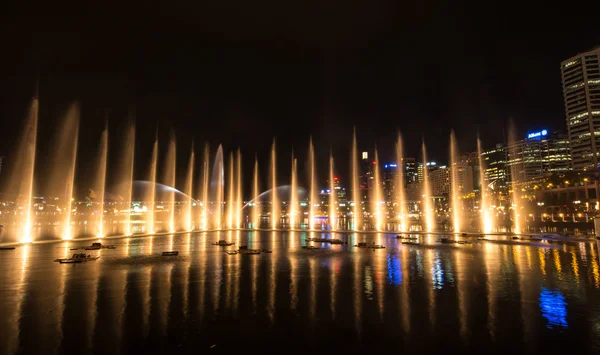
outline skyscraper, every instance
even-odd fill
[[[581,53],[562,62],[561,67],[563,91],[568,131],[574,170],[587,170],[599,167],[600,155],[600,46],[590,51]]]

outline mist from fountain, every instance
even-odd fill
[[[259,199],[260,190],[259,187],[259,170],[258,161],[257,157],[255,157],[253,177],[253,186],[252,199],[254,202],[252,210],[252,225],[253,229],[258,229],[260,226],[260,213],[261,211],[260,206],[261,202]]]
[[[194,229],[193,222],[193,208],[192,210],[193,204],[193,187],[194,165],[195,156],[194,151],[194,144],[192,144],[186,177],[185,184],[185,189],[184,193],[187,195],[186,216],[186,223],[185,227],[187,231],[191,231]]]
[[[453,232],[461,232],[462,208],[460,201],[460,190],[458,156],[459,154],[457,146],[456,137],[453,130],[451,131],[450,138],[450,144],[451,188],[451,203],[453,226]]]
[[[223,150],[221,145],[219,145],[215,156],[215,160],[212,177],[213,177],[212,181],[216,181],[215,197],[214,199],[215,203],[215,207],[213,210],[213,222],[214,228],[219,230],[223,228],[222,224],[223,222],[223,218],[224,186],[224,165]]]
[[[398,133],[396,144],[396,151],[397,171],[398,171],[395,190],[397,191],[398,206],[397,207],[396,214],[398,219],[399,227],[400,232],[405,232],[408,230],[407,219],[407,205],[405,189],[404,182],[404,154],[402,137],[400,133]]]
[[[98,193],[96,194],[96,198],[99,204],[99,209],[96,230],[96,238],[104,238],[104,211],[105,191],[107,167],[108,145],[108,125],[106,124],[101,136],[98,163],[98,169],[96,177],[96,184]]]
[[[200,215],[201,225],[201,230],[208,230],[208,215],[209,193],[208,195],[209,190],[210,172],[209,168],[210,160],[210,148],[208,143],[205,144],[204,153],[202,182],[202,186],[201,188],[202,194],[201,198],[202,202],[201,217]]]
[[[512,215],[514,224],[513,233],[520,234],[522,226],[521,219],[519,197],[520,193],[518,192],[519,188],[519,172],[517,168],[517,164],[512,164],[510,167],[510,184],[512,192],[511,197],[513,213]],[[517,155],[516,148],[516,144],[517,140],[516,135],[516,129],[512,120],[509,122],[508,137],[508,148],[507,152],[508,154],[507,163],[511,160],[515,160]]]
[[[299,205],[298,200],[298,193],[297,170],[297,161],[292,152],[291,187],[289,202],[288,214],[289,216],[289,228],[293,230],[298,222],[297,218],[298,216],[298,209]]]
[[[482,151],[482,143],[478,136],[477,141],[477,148],[479,167],[480,191],[481,198],[480,203],[481,224],[483,227],[483,233],[489,233],[493,232],[495,227],[493,218],[490,209],[491,204],[489,200],[489,195],[487,187],[485,183],[485,167],[483,159]]]
[[[242,196],[242,184],[243,186],[242,177],[242,163],[241,152],[238,148],[236,159],[236,185],[235,183],[236,189],[235,218],[236,228],[242,228],[242,214],[243,210],[242,209],[243,205]]]
[[[333,231],[337,230],[338,215],[337,212],[337,194],[335,188],[334,162],[333,154],[330,151],[329,166],[329,202],[328,200],[329,206],[329,216],[330,229]]]
[[[313,231],[315,226],[316,208],[315,204],[318,200],[317,197],[316,174],[316,169],[315,154],[313,142],[311,136],[309,140],[309,162],[310,168],[309,175],[310,184],[309,201],[309,229]]]
[[[374,188],[373,186],[374,205],[375,229],[380,232],[384,218],[384,210],[382,207],[382,203],[385,203],[383,197],[380,168],[380,163],[379,161],[377,148],[375,146],[374,155],[375,162],[374,169]]]
[[[24,212],[19,216],[18,220],[20,232],[17,240],[21,243],[29,243],[33,242],[33,229],[34,225],[33,216],[33,208],[32,204],[33,198],[34,173],[35,167],[39,109],[39,102],[37,96],[31,101],[27,117],[16,152],[18,158],[14,164],[8,186],[8,191],[16,191],[18,204]]]
[[[430,186],[429,175],[427,163],[427,154],[425,142],[423,140],[422,147],[423,171],[423,188],[422,192],[423,200],[425,223],[425,228],[427,232],[433,232],[435,227],[434,226],[434,213],[432,203],[432,198]]]
[[[362,224],[361,202],[362,202],[359,179],[358,154],[358,150],[356,132],[356,127],[354,127],[353,136],[351,156],[352,172],[351,176],[352,194],[353,203],[352,207],[353,221],[352,226],[352,230],[357,231],[361,228]]]
[[[165,185],[173,188],[167,190],[165,202],[169,205],[169,209],[168,232],[172,233],[176,231],[175,217],[176,217],[175,213],[176,205],[175,195],[176,169],[176,141],[172,131],[171,133],[166,156],[164,176],[163,180]]]
[[[271,152],[270,171],[270,184],[272,189],[271,198],[271,225],[272,229],[276,229],[280,218],[280,204],[277,191],[277,180],[276,167],[277,169],[276,160],[276,143],[274,138],[273,140]]]

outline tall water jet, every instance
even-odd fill
[[[214,224],[216,229],[221,229],[223,221],[222,215],[223,215],[224,187],[224,169],[223,152],[222,147],[223,146],[219,145],[215,158],[214,168],[213,175],[213,181],[217,180],[216,181],[215,197],[214,201],[215,207],[213,212],[214,218]]]
[[[185,227],[187,231],[193,231],[193,218],[192,214],[193,200],[192,195],[193,191],[193,184],[194,162],[195,158],[194,149],[194,144],[192,143],[191,151],[190,156],[188,163],[186,178],[185,183],[185,194],[187,195],[186,216]]]
[[[201,217],[201,230],[208,230],[208,204],[209,206],[208,196],[210,176],[209,177],[210,171],[209,167],[210,159],[210,148],[207,142],[204,149],[203,172],[202,179],[203,179],[201,188],[202,194],[201,198],[202,202]]]
[[[298,222],[297,220],[298,210],[298,196],[297,189],[298,191],[297,180],[297,162],[292,153],[291,185],[290,198],[288,211],[289,219],[289,228],[293,230]]]
[[[56,141],[53,145],[53,160],[51,164],[53,168],[47,181],[48,185],[48,191],[46,191],[49,195],[58,198],[61,202],[62,214],[60,238],[64,240],[69,240],[73,238],[71,229],[73,190],[75,169],[77,153],[77,146],[79,123],[79,108],[77,104],[72,104],[67,111],[64,120],[55,137]]]
[[[337,228],[338,217],[337,208],[337,194],[335,188],[334,160],[334,159],[331,151],[330,153],[329,164],[329,212],[329,221],[331,230],[336,230]]]
[[[453,225],[453,232],[461,232],[462,208],[460,201],[460,184],[459,182],[460,170],[458,162],[458,153],[456,137],[453,130],[451,131],[450,140],[450,150],[451,182],[451,202]]]
[[[235,183],[236,189],[236,204],[235,208],[236,228],[242,228],[242,206],[243,208],[242,201],[242,169],[241,152],[238,148],[236,159],[236,185]]]
[[[275,139],[273,139],[272,147],[271,151],[270,172],[271,194],[271,225],[272,229],[276,229],[280,218],[280,203],[278,198],[277,189],[276,159],[276,146]]]
[[[260,222],[259,191],[259,173],[258,160],[255,156],[254,170],[253,187],[252,199],[254,202],[252,208],[252,227],[256,230],[259,226]]]
[[[107,167],[108,145],[108,126],[106,124],[101,136],[98,161],[98,169],[96,179],[96,187],[97,191],[96,196],[99,206],[99,210],[96,229],[96,238],[104,238],[104,205],[105,195],[106,173]]]
[[[483,157],[482,152],[482,145],[481,141],[478,136],[477,141],[477,148],[479,167],[480,191],[481,198],[480,200],[481,222],[483,229],[483,233],[489,233],[493,232],[494,228],[494,224],[490,209],[491,203],[490,205],[489,196],[486,183],[485,182],[485,166]]]
[[[432,199],[430,185],[428,168],[427,163],[427,155],[425,143],[423,140],[422,146],[423,182],[423,192],[422,190],[424,212],[425,222],[425,228],[427,232],[432,232],[434,229],[434,213],[432,204]]]
[[[402,233],[408,231],[407,218],[407,206],[405,189],[404,176],[404,159],[403,142],[402,137],[399,132],[398,135],[396,145],[396,153],[397,169],[398,173],[396,181],[396,186],[395,188],[397,196],[397,205],[396,213],[399,225],[399,229]]]
[[[155,217],[156,183],[157,166],[158,152],[158,137],[156,137],[153,144],[149,173],[148,176],[149,188],[146,193],[145,199],[147,204],[146,225],[147,233],[151,234],[155,233]]]
[[[309,143],[309,150],[310,180],[309,205],[309,229],[314,231],[314,223],[316,210],[315,205],[318,200],[317,194],[316,177],[316,168],[315,155],[314,148],[311,135]]]
[[[34,169],[35,165],[37,136],[39,104],[37,94],[31,103],[24,128],[17,149],[17,158],[13,165],[8,190],[17,192],[17,200],[23,211],[20,220],[20,229],[19,242],[24,243],[31,243],[33,240],[33,208],[32,204],[34,177]]]
[[[227,213],[227,228],[233,228],[234,218],[234,193],[235,189],[234,184],[234,157],[233,152],[230,152],[229,160],[228,177],[228,184]]]
[[[169,187],[166,195],[165,202],[169,205],[169,210],[168,231],[172,233],[176,231],[175,218],[176,203],[175,196],[176,170],[176,141],[172,131],[171,133],[166,157],[164,176],[164,184]]]
[[[385,202],[383,196],[381,178],[380,167],[380,163],[378,157],[378,152],[376,147],[374,153],[375,164],[374,167],[374,177],[375,185],[373,189],[375,206],[374,207],[375,223],[375,227],[377,231],[381,230],[382,225],[384,220],[384,214],[385,208],[382,209],[382,205],[385,207]]]
[[[522,227],[519,198],[519,174],[520,172],[517,166],[514,162],[517,159],[518,152],[517,151],[517,146],[516,129],[512,120],[509,122],[508,143],[507,153],[508,153],[507,163],[514,161],[510,165],[510,190],[512,191],[511,198],[513,213],[513,223],[514,227],[512,232],[520,235]]]
[[[133,174],[135,147],[135,124],[132,118],[130,119],[125,130],[123,145],[121,152],[120,166],[119,170],[120,174],[118,193],[125,206],[121,206],[120,214],[125,213],[125,217],[124,221],[125,225],[123,229],[123,234],[128,235],[132,235],[131,218],[132,192]]]
[[[351,179],[352,189],[352,194],[353,204],[352,208],[353,216],[352,230],[356,231],[359,230],[362,223],[361,202],[362,202],[359,179],[358,154],[358,150],[356,132],[356,128],[354,128],[353,137],[351,157],[352,169]]]

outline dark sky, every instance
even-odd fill
[[[256,152],[265,167],[272,138],[277,137],[283,171],[288,171],[292,147],[298,154],[302,171],[309,137],[313,136],[322,165],[321,174],[330,148],[339,162],[339,173],[345,174],[353,126],[357,129],[361,149],[379,146],[384,159],[391,159],[396,129],[402,130],[409,155],[417,156],[421,138],[426,140],[432,160],[447,161],[448,134],[455,129],[463,151],[474,150],[477,129],[488,148],[503,140],[503,129],[512,117],[521,133],[535,128],[565,129],[559,62],[600,43],[599,2],[560,3],[540,2],[509,3],[430,1],[224,1],[143,3],[115,2],[30,3],[7,7],[1,16],[0,95],[0,154],[10,157],[37,80],[41,99],[40,121],[40,145],[48,155],[63,112],[74,99],[81,103],[81,171],[93,161],[102,127],[108,116],[112,142],[118,140],[120,129],[129,114],[136,117],[137,131],[136,176],[143,177],[154,133],[159,126],[162,151],[166,150],[166,138],[171,128],[178,139],[178,161],[186,161],[193,138],[198,148],[208,140],[213,150],[222,142],[226,151],[241,147],[247,167]]]

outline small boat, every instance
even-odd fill
[[[300,247],[303,249],[313,250],[316,249],[321,249],[318,247],[316,247],[312,245],[307,245]]]
[[[370,246],[369,247],[369,248],[374,249],[383,249],[386,247],[382,245],[372,245]]]
[[[446,243],[451,244],[449,243],[454,243],[454,241],[447,238],[442,238],[436,242],[441,243]]]
[[[227,251],[225,252],[229,255],[237,255],[238,253],[238,251]]]
[[[342,240],[338,239],[333,239],[329,240],[329,243],[334,244],[344,244],[344,242]]]
[[[80,263],[88,261],[94,261],[101,257],[99,256],[95,256],[87,255],[84,253],[77,253],[79,254],[75,254],[70,258],[65,258],[57,259],[53,260],[56,262],[63,263]]]
[[[163,253],[162,251],[162,256],[178,256],[178,251],[164,251]]]
[[[260,254],[260,251],[259,250],[247,249],[247,250],[243,252],[239,252],[240,254],[249,255],[255,255]]]
[[[353,246],[361,248],[366,248],[368,247],[367,243],[363,242],[359,242],[359,243]]]
[[[402,244],[415,245],[420,245],[420,243],[411,241],[403,241]]]
[[[461,244],[470,245],[475,243],[471,241],[470,241],[456,241],[457,244]]]
[[[0,250],[13,250],[16,248],[14,247],[0,247]]]
[[[466,233],[461,233],[461,236],[465,237],[469,235]]]
[[[228,242],[225,240],[220,240],[215,243],[213,243],[213,245],[222,246],[230,246],[235,244],[232,242]]]
[[[114,245],[110,245],[106,246],[106,249],[116,249],[116,246]]]
[[[515,240],[519,240],[522,239],[517,236],[513,236],[512,239]]]
[[[395,239],[404,239],[415,240],[419,238],[416,236],[405,236],[399,235],[395,237],[397,238]]]
[[[72,259],[68,258],[70,259],[63,259],[59,260],[60,265],[61,264],[65,264],[80,263],[85,262],[85,260],[79,259]]]
[[[102,248],[102,244],[98,242],[94,243],[92,243],[91,246],[87,247],[85,247],[85,250],[98,250]]]

